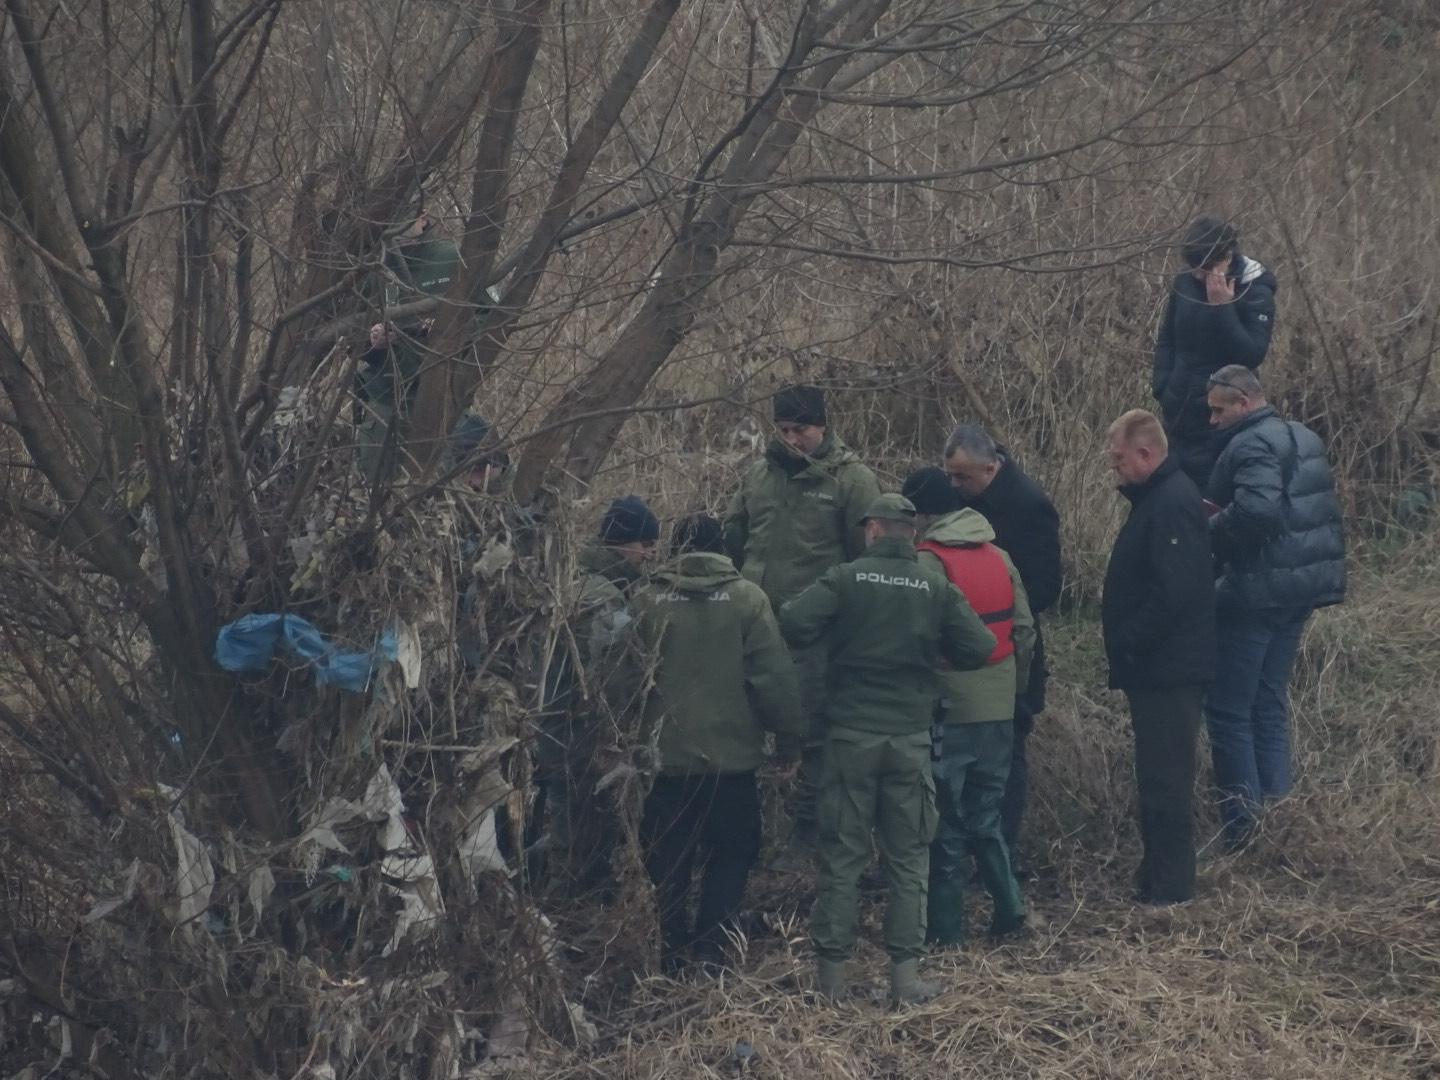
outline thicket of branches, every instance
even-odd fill
[[[1288,403],[1343,448],[1357,505],[1385,506],[1386,483],[1422,487],[1433,443],[1434,96],[1420,80],[1437,25],[1426,5],[1265,2],[856,0],[710,3],[523,0],[486,4],[194,0],[175,8],[7,0],[0,24],[0,368],[5,552],[0,555],[0,755],[5,777],[3,966],[17,1062],[57,1053],[110,1076],[455,1075],[475,1054],[509,1052],[534,1033],[576,1038],[575,973],[517,869],[537,712],[548,668],[568,653],[575,547],[595,492],[652,481],[667,510],[718,499],[737,456],[730,432],[779,380],[804,376],[837,387],[849,438],[892,470],[928,453],[956,415],[980,416],[1022,447],[1057,490],[1094,483],[1093,432],[1139,396],[1173,233],[1196,209],[1216,207],[1252,226],[1287,289],[1276,357]],[[405,312],[434,317],[399,472],[371,486],[354,461],[351,392],[369,326],[386,255],[422,201],[462,251],[462,270],[446,295]],[[251,613],[302,614],[338,644],[367,651],[388,628],[398,647],[362,694],[316,685],[313,670],[276,663],[262,676],[227,676],[212,659],[218,629]],[[517,460],[510,492],[480,497],[453,483],[442,452],[455,417],[474,402],[490,416]],[[1081,593],[1100,527],[1067,520]],[[462,663],[458,638],[478,644],[479,663]]]

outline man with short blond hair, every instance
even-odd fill
[[[1195,874],[1192,807],[1196,746],[1205,687],[1213,681],[1216,663],[1214,596],[1209,536],[1201,496],[1169,448],[1156,416],[1133,409],[1109,427],[1107,457],[1132,508],[1113,546],[1103,590],[1102,621],[1111,688],[1124,690],[1131,710],[1143,856],[1136,878],[1138,901],[1158,905],[1187,902],[1194,896]]]
[[[1154,414],[1142,409],[1133,409],[1119,416],[1110,426],[1107,433],[1107,440],[1119,439],[1132,444],[1143,444],[1160,451],[1162,456],[1168,452],[1168,440],[1160,421]]]

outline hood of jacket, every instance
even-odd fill
[[[692,552],[681,556],[655,573],[656,580],[680,592],[701,594],[712,592],[724,584],[738,580],[741,576],[728,556],[714,553]]]
[[[859,457],[828,429],[821,444],[813,455],[801,456],[794,453],[777,437],[772,439],[766,450],[766,459],[792,477],[811,470],[819,474],[831,474],[847,463],[859,461]]]
[[[1239,266],[1237,276],[1238,284],[1247,285],[1258,280],[1268,272],[1266,267],[1258,261],[1242,254],[1239,258]],[[1271,274],[1272,289],[1274,287],[1275,275]]]
[[[941,516],[932,522],[919,539],[934,542],[946,546],[964,546],[995,542],[995,531],[983,514],[974,509],[964,508]]]
[[[622,590],[626,590],[631,585],[642,577],[642,571],[615,548],[597,542],[590,545],[582,552],[579,561],[581,569],[587,573],[600,575]]]

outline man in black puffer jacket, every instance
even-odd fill
[[[1277,283],[1274,274],[1258,262],[1239,253],[1239,230],[1216,216],[1204,215],[1189,224],[1181,250],[1188,268],[1174,279],[1155,347],[1152,390],[1162,412],[1171,452],[1203,493],[1219,449],[1207,424],[1206,398],[1208,377],[1224,365],[1237,363],[1254,370],[1263,362],[1269,347],[1274,321]]]
[[[1238,850],[1252,837],[1259,806],[1288,794],[1292,781],[1287,689],[1306,620],[1315,608],[1340,603],[1345,596],[1346,574],[1342,516],[1324,446],[1316,434],[1298,422],[1284,420],[1268,404],[1254,371],[1235,363],[1210,376],[1208,398],[1212,424],[1219,429],[1222,448],[1208,488],[1209,500],[1220,508],[1209,521],[1220,575],[1216,585],[1221,679],[1211,691],[1206,708],[1217,784],[1221,790],[1227,846]]]

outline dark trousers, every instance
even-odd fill
[[[1216,782],[1221,794],[1221,808],[1229,846],[1242,846],[1253,830],[1257,813],[1265,804],[1288,795],[1292,782],[1291,745],[1288,702],[1288,687],[1310,608],[1221,613],[1218,619],[1219,669],[1225,676],[1211,688],[1205,708]]]
[[[725,930],[732,926],[742,904],[749,874],[761,847],[761,809],[754,772],[659,776],[646,801],[640,830],[647,872],[655,887],[663,940],[662,956],[667,967],[674,967],[693,946],[700,959],[720,959],[726,939]],[[697,861],[703,864],[698,914],[692,924],[688,913],[692,878]]]
[[[1009,767],[999,807],[1001,832],[1007,848],[1013,855],[1016,849],[1028,797],[1029,777],[1027,753],[1027,741],[1034,725],[1033,716],[1022,700],[1017,699],[1017,711],[1013,726]]]
[[[1193,898],[1196,873],[1193,816],[1193,796],[1197,739],[1202,715],[1203,687],[1192,686],[1150,690],[1127,690],[1135,739],[1135,763],[1143,857],[1136,879],[1141,900],[1168,904]]]

